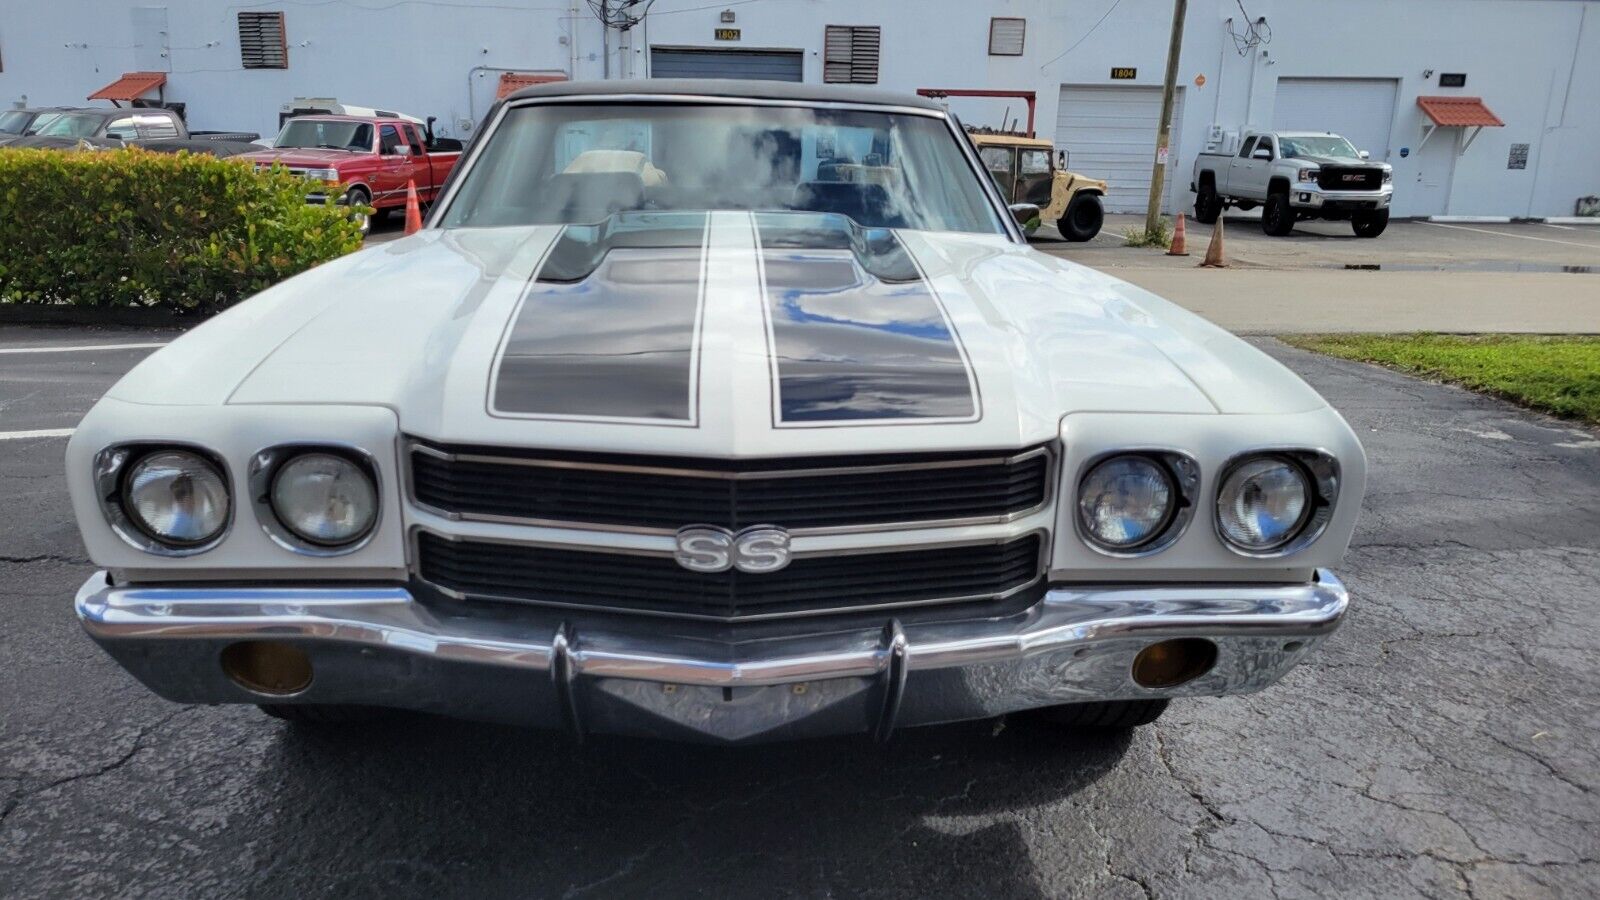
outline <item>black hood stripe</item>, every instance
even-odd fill
[[[639,215],[624,223],[563,228],[514,312],[492,373],[488,411],[502,417],[627,422],[695,427],[699,419],[699,340],[704,301],[709,214]]]
[[[841,216],[818,216],[803,224],[795,214],[754,214],[757,248],[774,382],[775,427],[850,424],[927,424],[975,421],[982,415],[975,377],[955,329],[933,288],[894,231],[862,228]]]

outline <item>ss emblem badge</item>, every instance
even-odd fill
[[[684,569],[704,573],[718,573],[733,569],[752,574],[776,572],[787,566],[790,560],[790,540],[787,532],[774,526],[756,525],[734,532],[717,526],[697,525],[683,527],[677,531],[674,558]]]

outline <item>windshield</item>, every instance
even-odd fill
[[[279,149],[302,148],[331,149],[367,152],[372,149],[372,128],[371,123],[331,120],[296,119],[286,123],[274,142],[274,147]]]
[[[0,114],[0,133],[9,134],[22,134],[32,118],[32,113],[20,111],[8,111]]]
[[[47,136],[72,137],[93,137],[105,118],[97,114],[62,114],[43,127],[36,130],[36,134]]]
[[[1279,137],[1279,143],[1282,156],[1289,158],[1298,158],[1317,157],[1358,159],[1359,155],[1355,148],[1345,139],[1340,136],[1327,136],[1297,137]]]
[[[469,172],[441,221],[445,227],[596,223],[617,212],[687,210],[813,211],[846,215],[862,226],[1003,234],[1003,224],[943,118],[884,112],[768,106],[662,105],[550,104],[511,108]]]

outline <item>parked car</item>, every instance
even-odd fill
[[[1343,137],[1331,133],[1267,132],[1244,134],[1238,153],[1201,153],[1196,160],[1190,189],[1196,192],[1194,211],[1197,221],[1210,224],[1230,205],[1247,211],[1262,204],[1264,232],[1275,237],[1289,234],[1298,219],[1349,220],[1358,237],[1376,237],[1386,229],[1392,196],[1392,167],[1385,163],[1375,163]]]
[[[47,108],[22,108],[0,111],[0,145],[20,137],[31,135],[68,108],[62,107],[51,107]]]
[[[327,192],[313,196],[313,202],[334,202],[374,209],[379,216],[406,206],[408,186],[414,185],[421,203],[431,203],[461,156],[462,144],[456,140],[435,138],[430,124],[413,118],[392,114],[371,116],[321,115],[304,116],[288,119],[269,150],[256,150],[241,157],[261,167],[283,166],[293,173],[325,183]],[[371,226],[366,214],[361,213],[363,232]]]
[[[1070,241],[1088,241],[1100,232],[1104,217],[1102,199],[1107,189],[1107,182],[1089,178],[1066,169],[1065,151],[1057,154],[1048,140],[1004,133],[974,132],[970,134],[984,164],[1004,196],[1014,203],[1031,203],[1040,207],[1040,219],[1023,225],[1030,237],[1041,221],[1055,224],[1062,237]]]
[[[1365,459],[1355,434],[1314,390],[1257,348],[1134,285],[1031,249],[1007,205],[952,118],[933,101],[869,89],[769,82],[649,81],[537,85],[498,102],[421,233],[340,259],[273,287],[182,336],[135,367],[84,417],[67,446],[68,481],[87,553],[99,567],[75,598],[82,625],[115,659],[161,696],[184,703],[250,703],[298,723],[347,721],[380,706],[597,732],[735,742],[894,729],[1038,709],[1073,728],[1126,728],[1153,720],[1173,698],[1259,691],[1304,660],[1339,624],[1349,598],[1336,576],[1363,498]],[[871,157],[894,178],[827,178],[826,159]]]
[[[28,137],[15,141],[11,146],[58,146],[64,141],[70,143],[85,141],[92,146],[111,147],[127,145],[146,145],[161,141],[208,141],[246,143],[257,138],[254,132],[190,131],[181,116],[171,108],[135,108],[87,108],[63,110]]]

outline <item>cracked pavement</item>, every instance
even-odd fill
[[[80,633],[70,598],[88,572],[63,490],[60,439],[0,441],[0,611],[0,896],[759,896],[1237,897],[1252,896],[1592,897],[1600,890],[1600,675],[1591,663],[1600,647],[1600,451],[1593,433],[1464,392],[1366,366],[1312,356],[1263,338],[1259,343],[1322,390],[1360,432],[1372,463],[1369,494],[1351,554],[1340,570],[1354,597],[1346,626],[1278,686],[1255,696],[1176,702],[1156,725],[1113,740],[1067,735],[1026,718],[902,732],[886,747],[858,738],[731,750],[600,738],[576,748],[562,735],[415,718],[329,735],[305,734],[247,708],[175,706],[145,691]],[[0,385],[31,381],[39,416],[76,418],[93,392],[20,371],[45,360],[0,359]],[[99,360],[125,369],[137,352]]]

